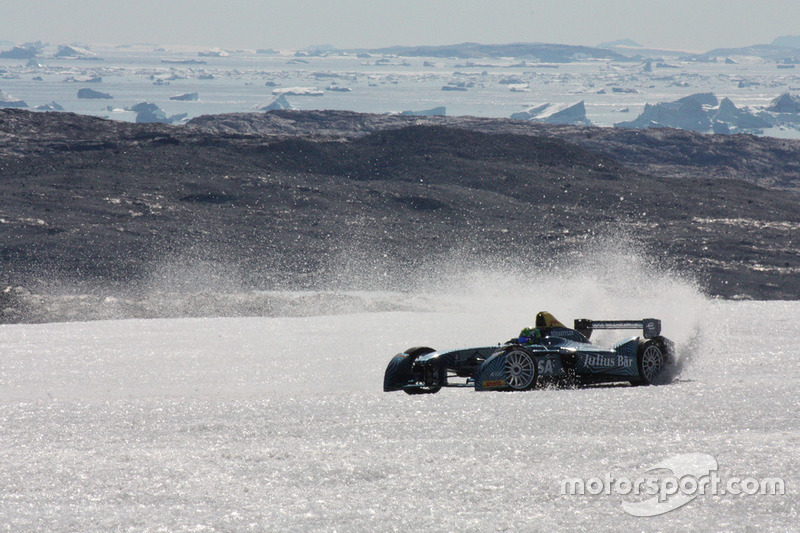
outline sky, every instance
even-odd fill
[[[769,43],[778,35],[800,35],[800,3],[796,0],[683,0],[656,1],[642,0],[375,0],[193,0],[146,0],[130,1],[108,0],[83,0],[74,3],[61,0],[0,0],[0,40],[21,43],[40,40],[52,44],[134,44],[185,45],[229,49],[299,49],[324,43],[340,48],[373,48],[396,45],[438,45],[470,41],[484,43],[543,42],[593,46],[606,41],[629,38],[646,47],[695,51]]]

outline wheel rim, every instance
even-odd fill
[[[508,386],[514,389],[524,389],[530,387],[534,379],[535,373],[535,369],[533,359],[526,353],[522,351],[517,350],[506,353],[506,381]]]
[[[663,355],[660,349],[654,345],[649,345],[644,351],[642,355],[642,370],[643,376],[647,382],[652,382],[660,373],[663,367]]]

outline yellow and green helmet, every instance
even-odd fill
[[[520,332],[518,340],[519,344],[528,344],[535,343],[541,337],[539,330],[535,328],[530,328],[526,327]]]

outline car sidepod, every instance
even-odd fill
[[[637,363],[637,352],[639,344],[639,338],[635,337],[616,344],[609,350],[582,350],[576,352],[576,360],[575,371],[577,376],[587,378],[594,376],[600,378],[604,376],[610,377],[617,376],[627,379],[634,379],[638,376]]]
[[[563,376],[564,372],[563,362],[559,354],[545,351],[535,348],[516,345],[509,345],[496,350],[480,367],[474,378],[475,391],[491,390],[518,391],[531,389],[536,386],[540,376],[546,378]]]
[[[481,366],[475,376],[475,391],[490,390],[504,390],[507,386],[505,372],[505,349],[501,349],[493,353]]]

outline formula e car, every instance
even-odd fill
[[[674,344],[661,335],[661,323],[659,319],[625,320],[603,320],[575,319],[574,328],[567,327],[545,311],[537,313],[535,329],[530,337],[517,337],[501,345],[440,351],[427,347],[414,347],[394,356],[386,369],[384,379],[384,392],[402,390],[409,394],[437,393],[442,387],[469,387],[478,390],[525,391],[547,382],[575,385],[612,382],[629,382],[633,384],[649,385],[663,382],[669,374],[669,369],[674,363]],[[609,349],[599,349],[589,341],[593,331],[606,329],[641,329],[642,335],[622,340]]]

